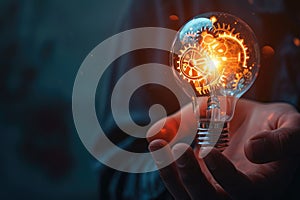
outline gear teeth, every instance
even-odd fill
[[[239,33],[235,34],[229,31],[230,32],[223,32],[219,34],[219,38],[227,38],[233,40],[234,40],[242,47],[243,51],[244,58],[242,62],[243,67],[247,68],[247,61],[249,58],[249,52],[248,47],[244,45],[244,41],[243,39],[239,39]]]
[[[193,32],[194,31],[189,31],[185,33],[183,40],[184,43],[194,43],[198,41],[199,37],[199,31]]]
[[[198,43],[194,43],[192,44],[188,43],[188,44],[183,46],[183,48],[179,51],[178,60],[176,61],[177,67],[176,65],[176,69],[179,73],[179,76],[184,80],[185,80],[194,86],[196,93],[200,95],[204,95],[210,92],[211,91],[211,87],[212,86],[203,84],[204,78],[197,69],[194,69],[193,66],[190,66],[189,61],[182,61],[186,58],[185,57],[189,51],[194,52],[200,56],[200,57],[207,56],[207,54],[206,54]],[[193,69],[193,72],[188,71]]]
[[[234,80],[232,85],[234,89],[239,89],[237,88],[238,86],[238,85],[243,77],[243,74],[242,73],[239,73],[235,74],[235,80]]]
[[[249,57],[249,52],[248,47],[244,44],[244,40],[240,37],[240,33],[235,33],[236,29],[232,26],[224,23],[214,23],[212,27],[203,27],[199,30],[195,31],[188,31],[184,37],[184,44],[182,48],[179,52],[176,69],[179,73],[181,78],[187,81],[194,86],[194,88],[198,95],[206,95],[212,90],[221,87],[228,88],[243,89],[244,82],[250,80],[252,75],[250,71],[249,75],[245,73],[248,68],[247,64]],[[201,75],[206,73],[202,72],[197,62],[202,63],[201,62],[193,60],[195,52],[198,57],[210,57],[220,65],[220,66],[224,64],[224,69],[222,71],[217,71],[217,78],[213,78],[214,82],[208,81],[207,77]],[[230,41],[236,45],[237,50],[234,54],[226,51],[228,42]],[[215,44],[217,44],[223,41],[223,46],[218,46],[218,49],[224,50],[219,54],[214,55],[214,53],[218,53]],[[235,74],[229,77],[229,71],[234,69]],[[227,59],[228,58],[228,63],[223,64]],[[242,70],[238,68],[242,66]],[[186,52],[191,51],[189,54]],[[230,57],[226,57],[227,54]],[[237,68],[235,69],[235,64]],[[246,77],[249,76],[249,79]]]
[[[217,23],[214,27],[216,33],[225,33],[230,34],[228,33],[232,33],[236,30],[233,28],[231,28],[230,24],[226,25],[225,23],[219,24],[221,23]]]

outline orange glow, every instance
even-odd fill
[[[214,16],[213,16],[209,19],[211,20],[213,24],[217,21],[217,18]]]
[[[225,87],[227,83],[226,80],[226,74],[235,74],[236,80],[234,81],[239,81],[240,78],[244,76],[243,73],[252,73],[248,71],[247,61],[249,58],[248,53],[248,49],[243,40],[239,38],[239,33],[233,33],[234,29],[231,29],[229,25],[221,24],[223,25],[217,24],[217,31],[211,33],[208,29],[201,32],[201,39],[198,43],[190,44],[182,49],[180,51],[177,62],[177,69],[182,77],[188,81],[193,83],[200,95],[209,93],[212,88],[219,86]],[[212,22],[218,21],[214,16],[210,18]],[[233,87],[238,86],[234,82]]]
[[[162,129],[158,130],[160,131],[156,133],[149,137],[147,137],[147,140],[150,142],[156,139],[162,139],[168,142],[172,141],[176,135],[178,131],[179,125],[176,118],[170,117],[168,117]],[[180,119],[180,118],[178,119],[179,121]]]
[[[170,15],[169,18],[170,20],[175,21],[179,20],[179,17],[176,15]]]
[[[273,49],[274,48],[268,45],[266,45],[262,47],[262,55],[265,57],[270,57],[274,55],[275,54],[275,50]]]
[[[160,134],[167,134],[167,132],[166,128],[163,128],[160,130]]]
[[[299,47],[300,45],[300,39],[296,37],[296,39],[295,37],[293,41],[295,46]]]

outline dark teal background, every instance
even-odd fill
[[[102,1],[90,0],[86,1],[72,0],[63,1],[55,0],[0,0],[0,64],[0,191],[0,199],[97,199],[98,182],[97,163],[87,151],[82,144],[75,129],[72,118],[71,101],[73,84],[77,71],[86,55],[99,43],[114,34],[119,21],[122,16],[122,12],[126,7],[128,1]]]

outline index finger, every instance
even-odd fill
[[[176,142],[188,136],[192,136],[196,134],[197,130],[197,121],[193,112],[193,108],[191,103],[189,104],[188,104],[183,108],[174,114],[166,118],[160,120],[151,127],[147,133],[147,138],[148,142],[150,142],[157,139],[162,139],[168,142],[169,143],[172,141]],[[181,128],[180,133],[179,132],[179,127]],[[160,130],[160,127],[164,127],[162,128]]]

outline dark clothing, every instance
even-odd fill
[[[227,12],[237,16],[247,22],[257,35],[260,47],[266,45],[262,35],[265,31],[262,23],[261,16],[257,15],[247,1],[229,1],[187,0],[183,1],[179,0],[166,1],[160,0],[154,0],[150,1],[133,1],[130,6],[123,19],[120,27],[120,31],[141,27],[162,27],[170,29],[177,30],[190,19],[195,16],[205,12],[218,11]],[[295,105],[299,102],[299,69],[300,63],[297,64],[292,61],[296,58],[299,62],[299,48],[290,43],[291,36],[282,36],[290,42],[285,42],[275,50],[277,56],[280,61],[275,63],[274,58],[267,58],[271,60],[266,61],[264,56],[262,56],[262,63],[273,61],[272,73],[268,73],[269,69],[262,66],[260,70],[266,76],[260,75],[254,85],[244,96],[246,98],[265,101],[284,100]],[[114,86],[119,78],[127,71],[135,66],[151,62],[169,65],[169,53],[163,51],[151,49],[145,49],[132,52],[123,56],[110,67],[110,73],[116,75],[112,78],[105,78],[100,82],[101,104],[107,106],[101,106],[99,111],[101,118],[100,122],[108,137],[116,144],[131,151],[138,152],[147,152],[147,141],[144,139],[138,139],[128,136],[117,127],[113,119],[110,108],[110,97]],[[164,186],[157,172],[146,173],[142,174],[134,174],[117,171],[101,165],[100,172],[100,199],[172,199],[170,195]],[[179,109],[179,105],[172,101],[172,94],[162,87],[155,85],[148,85],[139,89],[139,90],[132,99],[131,109],[132,117],[138,124],[145,124],[149,123],[148,111],[150,106],[154,104],[159,104],[164,105],[169,115]],[[160,76],[154,72],[151,74],[147,74],[147,76]],[[108,72],[104,77],[111,76]]]

